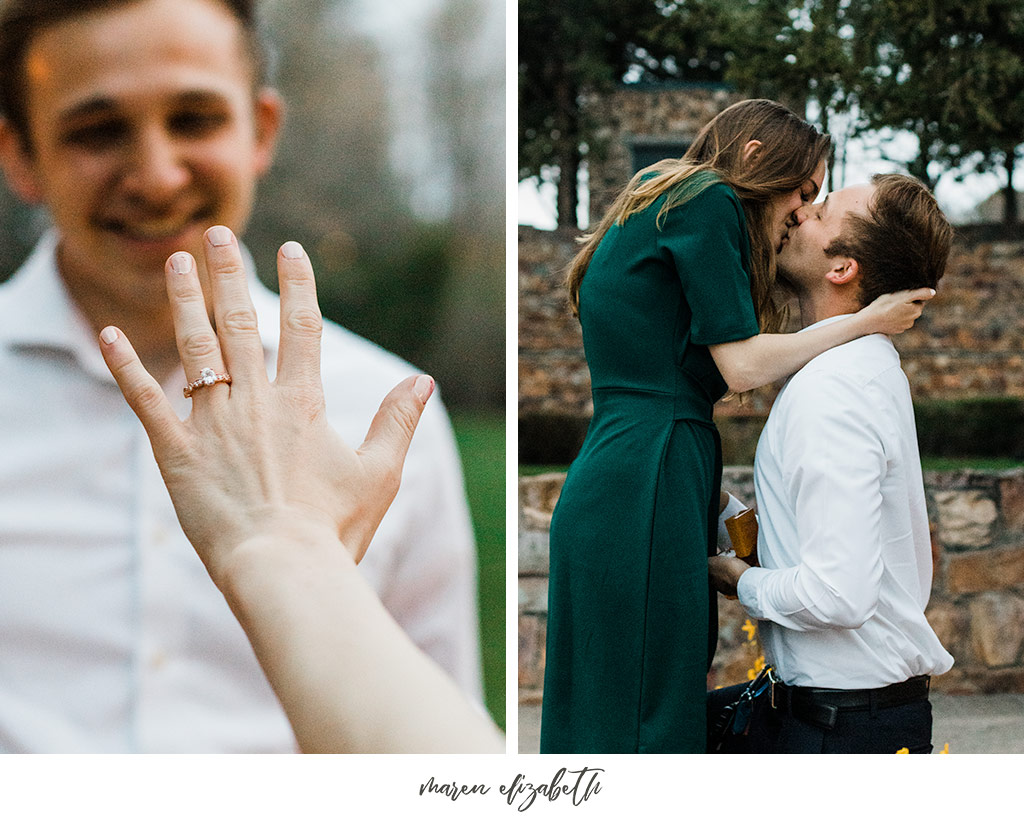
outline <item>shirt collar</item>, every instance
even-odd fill
[[[799,331],[801,332],[827,325],[848,317],[852,317],[852,313],[845,313],[825,318],[805,327]]]
[[[5,319],[0,325],[0,344],[14,347],[59,349],[71,352],[87,370],[103,378],[112,380],[100,354],[96,336],[89,323],[71,299],[58,272],[56,256],[58,241],[57,233],[51,229],[44,234],[30,255],[0,292],[0,316]],[[280,339],[278,297],[256,278],[254,261],[244,245],[241,250],[265,353],[271,361],[275,359]]]
[[[30,347],[37,346],[64,349],[73,348],[81,342],[85,332],[91,332],[84,318],[74,305],[57,273],[56,258],[57,235],[51,230],[44,234],[31,254],[13,276],[0,295],[0,306],[6,319],[0,330],[0,339],[12,345]]]

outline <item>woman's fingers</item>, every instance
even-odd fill
[[[181,422],[159,384],[145,369],[131,344],[120,330],[111,325],[102,330],[100,336],[101,352],[106,363],[130,407],[140,420],[148,435],[158,460],[170,450],[181,449],[184,442]]]
[[[226,369],[219,342],[210,322],[204,297],[194,259],[187,252],[178,252],[170,256],[166,264],[167,287],[178,350],[184,370],[186,382],[190,384],[203,378],[203,369],[210,369],[217,375],[225,374]],[[195,398],[207,393],[226,392],[221,383],[204,385],[196,389]]]
[[[386,396],[374,418],[359,452],[375,466],[386,474],[393,488],[390,492],[392,496],[396,493],[406,455],[423,410],[434,389],[434,381],[430,376],[422,375],[405,379]]]
[[[256,312],[250,296],[245,269],[240,249],[233,232],[225,226],[214,226],[207,230],[204,240],[204,252],[209,289],[212,300],[214,319],[224,361],[234,380],[239,380],[246,386],[253,387],[267,380],[263,350],[259,335]]]
[[[896,293],[895,297],[902,299],[906,315],[899,331],[906,331],[911,328],[922,313],[926,302],[936,294],[934,289],[925,287],[912,290],[906,290]]]
[[[320,365],[320,351],[323,322],[317,299],[315,280],[311,264],[301,245],[293,240],[282,245],[278,253],[278,276],[281,301],[280,316],[280,340],[276,382],[321,388]]]

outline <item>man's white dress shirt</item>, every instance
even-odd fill
[[[760,619],[759,633],[766,659],[789,685],[847,689],[874,688],[901,682],[914,676],[947,672],[954,662],[924,618],[932,581],[932,562],[928,520],[909,385],[890,339],[874,334],[826,351],[789,379],[775,401],[756,449],[755,482],[759,523],[758,553],[761,565],[741,574],[737,595],[750,616]],[[835,322],[835,316],[813,326]]]
[[[288,752],[296,747],[291,731],[242,631],[179,526],[143,428],[127,406],[101,358],[95,334],[67,296],[55,265],[55,237],[48,235],[0,293],[0,752]],[[472,697],[480,694],[475,552],[459,461],[445,410],[436,396],[426,409],[410,449],[399,493],[359,567],[413,641],[439,662]],[[329,422],[351,446],[360,444],[383,396],[414,369],[378,347],[333,324],[326,323],[322,349],[324,385]],[[270,373],[276,363],[279,328],[278,297],[250,278]],[[182,418],[191,407],[180,391],[187,381],[180,370],[163,387]]]

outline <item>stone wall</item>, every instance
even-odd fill
[[[569,416],[589,418],[592,413],[589,374],[584,357],[579,322],[571,315],[564,286],[564,270],[577,248],[572,235],[519,227],[518,283],[519,389],[520,415],[564,414]]]
[[[925,485],[931,525],[935,576],[927,616],[938,636],[957,661],[952,671],[933,680],[934,690],[951,693],[1024,692],[1024,469],[1001,472],[925,473]],[[558,473],[519,479],[519,700],[525,704],[541,700],[547,606],[548,524],[565,475]],[[759,654],[755,638],[750,638],[747,619],[738,603],[720,598],[720,639],[714,667],[708,678],[710,687],[745,681]],[[752,468],[726,467],[724,485],[744,500],[753,501]]]
[[[972,241],[961,237],[955,245],[937,294],[913,329],[895,338],[915,400],[1003,396],[1024,398],[1024,241]],[[589,383],[578,324],[567,309],[562,273],[575,248],[571,238],[559,233],[519,227],[519,417],[557,414],[586,421],[591,413]],[[716,418],[764,417],[778,388],[768,387],[718,405]]]

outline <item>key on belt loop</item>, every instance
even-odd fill
[[[776,696],[775,685],[781,680],[776,675],[773,668],[769,667],[767,672],[770,684],[770,707],[773,709],[778,709],[776,702]]]

